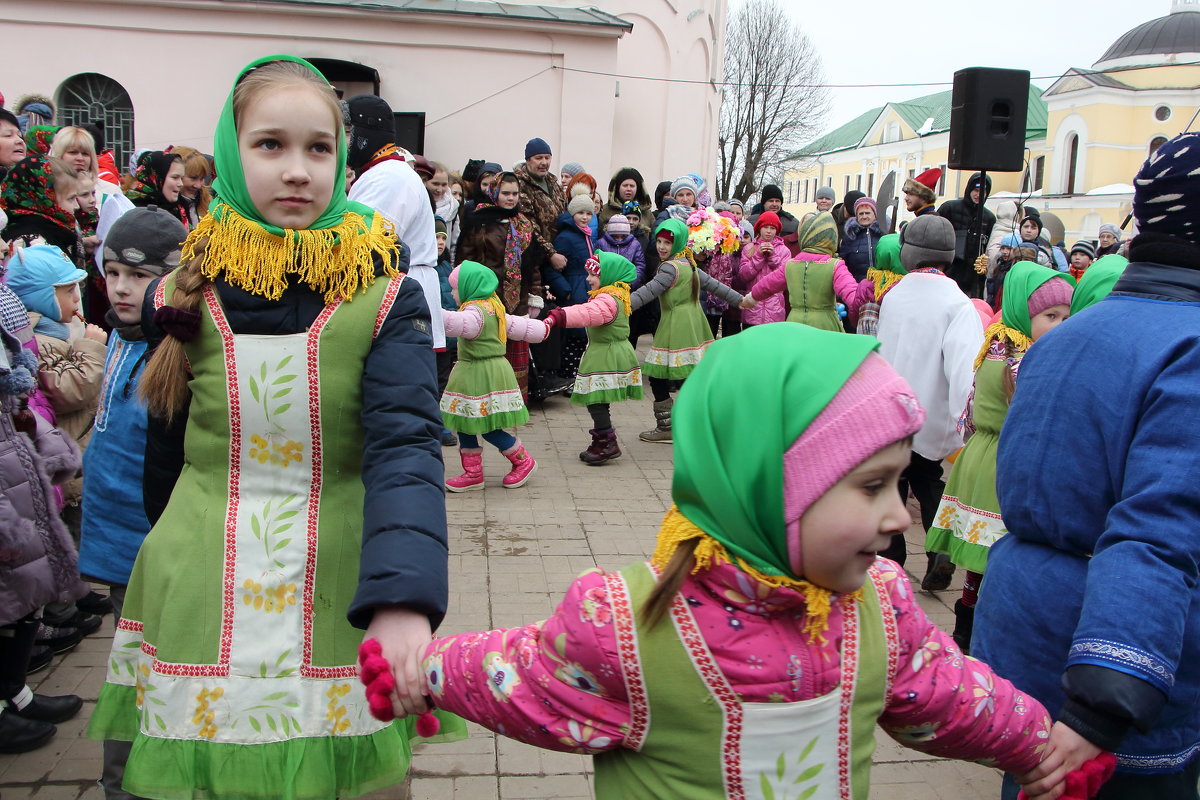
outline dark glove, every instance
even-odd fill
[[[561,327],[566,327],[566,313],[563,308],[557,307],[549,312],[546,316],[545,321],[550,328]]]

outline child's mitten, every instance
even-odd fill
[[[1065,788],[1060,800],[1089,800],[1095,796],[1103,785],[1113,774],[1117,761],[1113,753],[1103,752],[1100,755],[1082,764],[1078,769],[1071,772],[1065,777]],[[1027,794],[1023,790],[1019,793],[1018,800],[1027,800]]]
[[[382,656],[382,648],[377,639],[367,639],[360,645],[359,656],[360,679],[364,685],[371,715],[377,719],[387,722],[395,718],[392,702],[390,696],[395,688],[395,683],[388,660]],[[429,738],[437,734],[440,728],[440,721],[431,710],[419,716],[416,722],[416,733],[423,738]]]

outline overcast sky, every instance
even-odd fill
[[[827,82],[836,84],[948,82],[943,86],[918,86],[832,90],[833,105],[824,130],[831,130],[871,108],[892,101],[901,101],[949,89],[955,70],[975,66],[1027,69],[1033,76],[1060,75],[1070,67],[1089,68],[1117,38],[1135,26],[1168,13],[1171,0],[1149,0],[1143,3],[1085,3],[1080,0],[1044,0],[1034,3],[981,3],[976,0],[925,0],[919,3],[899,3],[894,0],[852,0],[848,2],[781,0],[821,51]],[[1046,89],[1053,80],[1035,82]],[[742,4],[734,0],[730,11]]]

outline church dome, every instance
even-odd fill
[[[1171,11],[1168,15],[1144,23],[1125,33],[1113,43],[1094,66],[1097,70],[1121,66],[1146,65],[1162,65],[1200,59],[1200,0],[1174,0]],[[1185,58],[1178,58],[1182,55],[1192,56]]]

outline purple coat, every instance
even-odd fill
[[[596,242],[596,250],[614,253],[623,256],[635,265],[637,272],[637,279],[639,283],[646,279],[646,264],[642,245],[634,235],[630,234],[621,242],[617,242],[606,232]]]
[[[0,625],[15,622],[47,603],[72,601],[88,593],[78,574],[76,550],[54,504],[52,485],[69,479],[77,473],[81,463],[78,449],[73,441],[36,413],[29,417],[36,425],[34,438],[17,430],[13,415],[18,403],[12,396],[0,397]],[[4,338],[11,354],[20,345],[10,336]],[[6,375],[9,370],[7,357],[0,366],[0,374]]]

